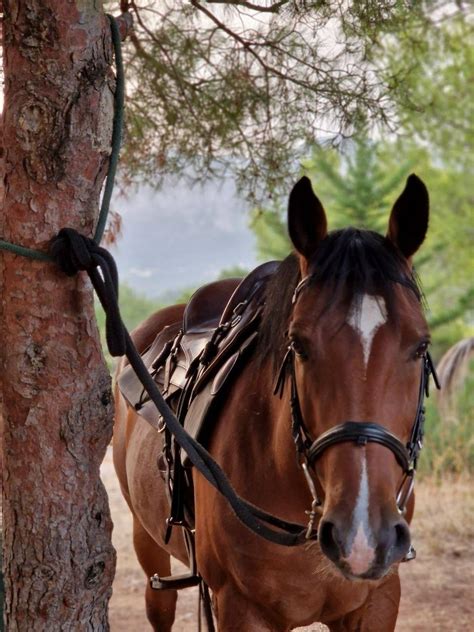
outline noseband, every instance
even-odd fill
[[[346,421],[331,428],[315,439],[311,437],[302,415],[296,380],[295,365],[295,350],[290,343],[278,373],[274,393],[282,396],[284,385],[289,372],[291,391],[290,398],[292,429],[292,434],[298,457],[313,498],[312,506],[309,512],[308,538],[312,532],[316,514],[322,503],[317,494],[310,470],[328,447],[342,443],[354,443],[359,446],[364,446],[368,443],[377,443],[387,448],[393,453],[403,472],[403,477],[396,496],[397,505],[400,515],[404,513],[414,487],[414,480],[419,454],[423,446],[425,413],[424,398],[429,396],[429,379],[432,374],[437,389],[441,388],[430,353],[426,351],[422,357],[422,366],[417,407],[409,441],[405,444],[398,437],[376,422]],[[293,300],[294,304],[299,293],[307,284],[306,278],[297,287]]]

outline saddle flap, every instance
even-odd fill
[[[185,357],[185,362],[188,368],[194,360],[200,355],[212,335],[212,330],[201,333],[186,333],[181,340],[180,345]]]
[[[218,368],[213,380],[209,379],[205,383],[200,392],[194,395],[186,414],[184,421],[184,427],[187,433],[204,445],[205,445],[213,426],[211,421],[214,417],[213,412],[221,401],[222,396],[238,374],[245,362],[248,353],[257,339],[258,331],[253,331],[230,357]],[[189,466],[190,463],[186,453],[182,450],[181,459],[184,466]]]
[[[117,384],[122,394],[132,407],[136,407],[141,398],[143,390],[143,386],[139,380],[131,366],[127,364],[120,373],[117,379]],[[151,345],[142,355],[142,359],[145,365],[151,373],[153,369],[152,365],[154,361],[164,348],[166,344],[173,340],[179,331],[181,323],[177,322],[164,328],[156,337]]]

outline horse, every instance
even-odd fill
[[[459,415],[457,408],[457,399],[463,388],[469,373],[470,365],[474,357],[474,337],[469,337],[460,340],[448,349],[442,356],[437,365],[437,371],[440,381],[443,385],[443,390],[438,394],[437,401],[438,408],[443,421],[455,423]]]
[[[318,538],[292,548],[272,543],[249,531],[236,517],[224,498],[193,468],[196,554],[199,573],[211,590],[219,632],[282,632],[321,621],[332,631],[390,632],[395,629],[401,593],[398,566],[411,550],[410,523],[415,508],[411,487],[400,504],[400,490],[405,478],[401,452],[410,439],[420,407],[420,382],[430,337],[412,259],[426,237],[429,215],[429,195],[423,182],[412,173],[391,211],[386,236],[350,227],[328,233],[326,213],[307,176],[298,181],[290,193],[288,207],[288,232],[295,251],[282,261],[266,287],[263,312],[256,343],[244,366],[232,383],[216,416],[206,447],[226,473],[239,495],[269,513],[305,526],[309,507],[320,505],[311,515]],[[133,516],[133,545],[145,575],[170,575],[170,557],[189,563],[182,532],[174,528],[168,543],[165,536],[169,505],[164,482],[157,469],[162,449],[162,436],[142,419],[115,388],[116,412],[113,446],[114,462],[121,489]],[[154,591],[148,583],[145,592],[146,613],[154,632],[170,632],[175,618],[176,590]],[[149,347],[159,332],[173,329],[183,316],[184,304],[160,309],[137,328],[131,337],[140,352]],[[304,434],[317,440],[317,459],[296,458],[291,405],[295,393]],[[369,436],[355,441],[343,434],[358,428]],[[280,392],[275,394],[275,377],[291,373],[292,379],[280,379]]]

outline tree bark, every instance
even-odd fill
[[[70,280],[52,265],[1,252],[0,282],[3,278],[0,330],[0,367],[4,414],[3,469],[4,555],[6,625],[9,632],[108,630],[107,609],[115,567],[115,555],[110,539],[112,525],[106,495],[98,473],[112,430],[112,404],[110,378],[104,364],[94,318],[92,290],[82,274]],[[106,173],[110,151],[113,108],[112,46],[108,21],[96,0],[4,0],[4,47],[5,103],[3,126],[3,144],[5,152],[5,190],[0,236],[6,240],[43,251],[61,227],[71,226],[89,236],[93,236],[101,187]]]

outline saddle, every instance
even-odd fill
[[[279,266],[279,262],[274,261],[263,264],[255,269],[245,279],[230,279],[213,282],[197,290],[186,307],[182,321],[169,325],[159,332],[152,344],[142,355],[142,359],[166,400],[191,436],[205,445],[212,430],[213,414],[231,377],[236,377],[256,339],[263,304],[264,290],[268,281]],[[140,416],[163,430],[163,421],[131,367],[127,365],[118,377],[118,386],[124,397]],[[184,452],[180,457],[183,465],[190,465]]]
[[[204,445],[212,431],[212,420],[216,418],[215,412],[228,385],[242,367],[258,335],[258,327],[264,302],[264,292],[267,282],[279,266],[279,262],[269,262],[258,267],[245,278],[223,280],[208,284],[195,292],[185,309],[182,321],[169,325],[162,330],[142,356],[143,361],[167,402],[190,435]],[[163,448],[158,467],[165,480],[170,504],[165,543],[169,540],[173,526],[182,526],[189,557],[190,572],[179,576],[161,577],[155,574],[150,580],[152,589],[179,589],[200,584],[204,592],[208,589],[202,582],[196,566],[194,534],[194,496],[190,462],[186,454],[172,438],[160,414],[148,397],[131,366],[125,366],[116,382],[122,394],[138,414],[162,432]]]

